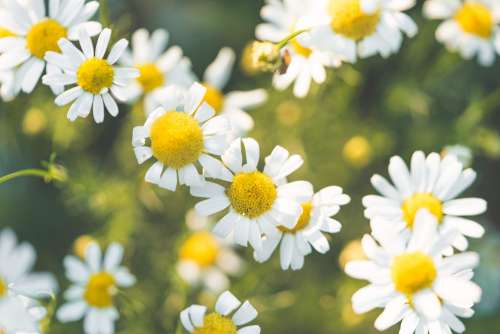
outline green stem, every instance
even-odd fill
[[[11,173],[0,177],[0,184],[2,184],[16,178],[26,176],[31,176],[40,177],[46,179],[52,178],[49,172],[45,170],[37,169],[24,169],[26,170],[22,170]]]
[[[105,27],[109,27],[110,23],[109,8],[108,4],[108,0],[100,0],[100,20],[103,26]]]
[[[280,49],[287,45],[289,41],[293,39],[299,35],[305,32],[309,31],[309,29],[303,29],[292,33],[286,37],[276,45],[278,49]]]

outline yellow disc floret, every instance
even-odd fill
[[[198,232],[189,237],[182,245],[180,249],[180,259],[185,260],[192,261],[203,267],[213,265],[215,262],[219,253],[219,244],[215,238],[211,233],[205,232]]]
[[[312,54],[312,50],[309,48],[303,46],[298,42],[296,38],[294,38],[289,42],[293,49],[297,54],[307,58]]]
[[[116,293],[116,283],[114,277],[110,274],[106,272],[101,272],[92,275],[88,281],[84,295],[84,299],[90,306],[98,308],[105,308],[109,307],[113,305],[113,297]]]
[[[28,49],[33,56],[43,59],[45,55],[45,53],[49,51],[60,52],[58,42],[61,38],[65,38],[67,36],[67,32],[66,28],[54,19],[45,19],[34,25],[31,28],[27,34],[26,39],[26,44]]]
[[[298,220],[297,224],[291,229],[287,228],[283,226],[278,226],[279,230],[285,233],[293,233],[293,234],[301,230],[302,230],[309,225],[311,217],[311,213],[313,208],[312,203],[308,202],[302,204],[302,213]]]
[[[402,206],[403,216],[409,228],[413,227],[415,217],[417,213],[420,209],[426,209],[437,218],[438,222],[440,223],[443,217],[442,202],[431,193],[415,193],[404,201]]]
[[[216,313],[212,313],[204,316],[203,326],[195,329],[193,334],[237,334],[237,328],[232,320],[221,315]]]
[[[112,66],[105,60],[97,58],[90,58],[82,63],[79,67],[77,71],[77,82],[80,87],[86,91],[95,94],[99,94],[103,89],[112,87],[114,76],[114,70]]]
[[[197,161],[203,150],[204,144],[203,132],[199,124],[194,118],[183,112],[172,111],[165,114],[157,119],[153,124],[150,132],[151,146],[154,156],[160,161],[167,166],[178,169]]]
[[[7,293],[7,286],[3,279],[0,276],[0,298],[4,297]]]
[[[455,13],[455,19],[463,30],[468,33],[484,38],[488,38],[492,35],[493,31],[494,24],[494,20],[492,12],[488,7],[481,3],[477,2],[467,2]]]
[[[139,70],[140,74],[137,80],[145,92],[148,93],[164,85],[165,79],[164,75],[160,69],[155,64],[150,63],[137,66]]]
[[[250,173],[241,173],[236,175],[228,191],[228,196],[233,207],[239,214],[251,218],[255,218],[261,215],[271,209],[277,196],[276,187],[270,177],[260,172],[252,172]]]
[[[203,86],[206,88],[206,92],[204,98],[205,102],[211,106],[215,111],[217,113],[219,113],[222,109],[224,101],[224,96],[222,92],[220,90],[213,86],[209,84],[205,83]]]
[[[380,20],[380,11],[370,14],[364,13],[361,7],[361,0],[330,0],[329,7],[329,11],[332,18],[331,27],[335,32],[356,41],[364,38],[374,33]]]
[[[408,253],[404,253],[394,258],[391,268],[391,275],[396,290],[406,295],[410,298],[415,293],[423,289],[431,287],[437,275],[437,270],[431,257],[421,252],[410,252]]]

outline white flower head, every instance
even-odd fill
[[[67,39],[61,39],[58,43],[62,53],[48,51],[45,57],[48,63],[59,68],[62,73],[47,74],[43,78],[43,82],[48,85],[59,84],[74,86],[56,97],[55,104],[62,106],[72,103],[67,115],[70,121],[74,121],[79,117],[85,118],[92,112],[95,123],[103,123],[106,109],[112,117],[118,116],[119,110],[114,98],[125,102],[128,98],[123,87],[139,75],[139,70],[134,68],[122,67],[115,66],[128,45],[128,41],[124,39],[119,40],[111,49],[106,58],[105,56],[111,36],[111,30],[106,28],[99,35],[95,48],[89,34],[84,30],[79,30],[79,38],[80,50]]]
[[[16,296],[11,296],[9,297],[0,299],[0,333],[5,334],[36,334],[40,333],[39,318],[34,315],[24,301],[20,298]]]
[[[312,194],[312,187],[308,182],[298,181],[287,183],[286,178],[300,167],[303,163],[303,159],[298,155],[290,155],[288,151],[278,145],[265,160],[265,166],[263,171],[259,171],[260,150],[259,145],[254,139],[248,138],[234,140],[221,158],[227,168],[216,178],[224,182],[224,185],[211,182],[207,182],[199,186],[191,188],[191,194],[196,197],[206,198],[194,207],[201,216],[208,216],[228,209],[227,213],[216,225],[213,232],[222,238],[232,237],[235,243],[246,247],[249,243],[256,250],[262,250],[262,240],[261,235],[275,236],[279,235],[278,225],[293,229],[302,211],[301,203],[307,200]]]
[[[262,262],[267,261],[281,241],[280,254],[281,269],[286,270],[290,268],[293,270],[298,270],[302,268],[304,264],[304,258],[311,253],[313,248],[321,254],[328,252],[330,248],[328,240],[323,233],[338,233],[342,227],[340,223],[331,217],[337,214],[342,206],[350,202],[350,197],[343,193],[342,188],[335,186],[331,186],[323,189],[311,196],[301,204],[303,211],[296,224],[293,228],[289,228],[278,226],[280,232],[278,237],[266,237],[263,243],[263,248],[261,252],[255,252],[254,255],[257,261]]]
[[[134,128],[132,142],[137,160],[140,164],[153,157],[157,160],[146,173],[145,180],[168,190],[175,191],[178,185],[184,184],[189,186],[198,185],[203,182],[205,176],[218,176],[223,168],[222,163],[214,157],[221,156],[228,144],[227,134],[231,128],[228,119],[223,116],[216,116],[213,108],[202,100],[206,93],[206,88],[195,82],[187,92],[175,86],[171,86],[164,89],[160,107],[149,115],[144,125]],[[199,172],[199,165],[203,167],[203,173]]]
[[[200,305],[193,305],[181,312],[180,317],[182,324],[186,330],[192,333],[196,333],[200,332],[208,334],[260,334],[261,330],[260,326],[256,325],[246,325],[257,317],[258,313],[256,309],[247,301],[241,303],[231,292],[227,291],[219,296],[215,306],[215,312],[207,314],[207,307]],[[233,311],[234,315],[230,316]]]
[[[101,25],[97,22],[89,21],[100,7],[98,1],[70,0],[52,0],[47,9],[44,0],[23,1],[19,0],[10,0],[5,2],[0,11],[0,72],[12,71],[12,76],[6,89],[10,98],[17,95],[21,90],[26,93],[31,93],[45,70],[47,74],[62,75],[61,67],[45,61],[45,57],[48,52],[57,52],[61,50],[58,41],[62,38],[73,40],[78,39],[78,31],[85,30],[91,37],[101,32]],[[55,94],[60,94],[64,89],[65,82],[55,82],[49,86]]]
[[[450,50],[459,52],[462,57],[466,59],[473,59],[476,55],[480,65],[485,66],[490,66],[494,63],[496,56],[496,52],[500,53],[500,2],[493,0],[459,0],[455,1],[439,0],[429,0],[424,3],[424,15],[431,19],[445,20],[439,26],[436,32],[436,39],[445,45]]]
[[[384,233],[384,231],[397,231],[405,238],[409,237],[416,224],[415,218],[417,211],[423,208],[435,215],[438,220],[440,231],[444,233],[451,229],[460,231],[452,246],[462,251],[468,248],[467,237],[479,238],[485,233],[483,228],[480,224],[461,216],[471,216],[480,214],[486,211],[487,204],[485,200],[478,198],[470,198],[456,199],[456,197],[471,185],[476,178],[476,173],[470,168],[464,169],[462,164],[454,155],[450,154],[442,158],[436,153],[431,153],[426,157],[423,152],[417,151],[412,155],[410,171],[399,155],[391,158],[388,170],[394,186],[389,183],[386,179],[378,175],[374,175],[371,180],[373,186],[381,195],[369,195],[364,197],[365,216],[370,219],[371,226],[374,233]]]
[[[380,0],[319,0],[322,6],[318,7],[317,19],[318,25],[311,30],[311,43],[321,50],[332,52],[342,57],[343,60],[354,63],[358,57],[364,58],[379,54],[385,58],[399,51],[403,41],[403,34],[412,37],[417,33],[417,26],[411,18],[402,12],[414,6],[415,0],[394,1]]]
[[[97,243],[92,243],[87,248],[84,262],[74,256],[67,256],[64,261],[67,277],[74,284],[63,294],[67,302],[58,309],[56,316],[59,321],[64,322],[76,321],[84,318],[84,333],[91,334],[114,333],[114,323],[120,316],[114,305],[114,297],[119,288],[126,288],[135,284],[136,278],[121,264],[124,250],[120,244],[114,243],[109,246],[104,257],[101,256],[101,249]]]
[[[375,236],[378,243],[367,234],[362,240],[363,249],[369,260],[359,260],[348,262],[344,271],[354,278],[368,280],[370,284],[356,292],[352,298],[353,310],[358,313],[364,313],[376,308],[385,308],[376,321],[374,326],[379,330],[384,330],[401,321],[401,333],[449,333],[453,330],[460,333],[466,328],[457,317],[470,317],[473,312],[471,307],[481,299],[481,289],[471,279],[473,275],[472,268],[477,265],[479,258],[476,253],[464,253],[447,257],[442,256],[443,252],[454,238],[456,231],[443,234],[437,232],[437,219],[425,209],[420,209],[416,216],[416,223],[411,238],[408,242],[393,233],[388,232]]]
[[[144,107],[147,115],[156,109],[160,104],[155,98],[155,91],[163,87],[170,85],[176,85],[187,88],[195,81],[195,77],[191,70],[191,63],[189,59],[183,56],[183,50],[178,46],[172,46],[165,51],[169,40],[169,33],[163,29],[159,29],[155,31],[150,35],[146,29],[139,29],[132,34],[131,49],[126,51],[120,61],[123,66],[134,67],[140,70],[140,75],[127,86],[127,94],[130,101],[134,101],[141,97],[144,97]]]

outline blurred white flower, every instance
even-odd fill
[[[247,301],[242,304],[231,292],[227,291],[219,296],[215,306],[215,312],[207,314],[207,307],[200,305],[193,305],[181,312],[180,317],[182,324],[186,330],[192,333],[217,334],[258,334],[262,331],[259,325],[250,325],[239,328],[247,324],[255,319],[258,314],[257,310]],[[231,318],[229,315],[235,311]]]
[[[98,243],[93,243],[88,246],[86,251],[85,262],[74,256],[67,256],[64,261],[67,278],[74,284],[63,294],[67,302],[59,308],[56,315],[58,320],[64,323],[84,319],[84,334],[114,334],[114,324],[120,315],[114,305],[114,297],[117,293],[119,288],[125,288],[133,286],[136,280],[126,267],[121,266],[124,250],[120,244],[114,243],[109,246],[103,259]]]

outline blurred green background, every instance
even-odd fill
[[[265,333],[344,333],[376,333],[372,325],[378,311],[357,317],[351,310],[350,295],[365,283],[350,279],[342,272],[340,262],[357,255],[356,244],[347,245],[370,230],[368,223],[363,217],[362,196],[373,192],[368,180],[373,173],[385,175],[389,158],[396,153],[408,161],[413,150],[440,151],[447,145],[461,144],[471,148],[474,158],[471,166],[479,172],[478,180],[466,193],[485,198],[489,203],[489,211],[478,220],[488,229],[484,238],[471,244],[471,249],[481,252],[481,263],[475,278],[484,290],[484,298],[472,320],[466,321],[468,333],[497,333],[500,326],[500,235],[500,201],[497,196],[500,185],[500,62],[490,68],[483,68],[446,51],[433,37],[437,23],[423,20],[420,4],[409,13],[418,23],[420,32],[413,40],[406,40],[399,54],[386,59],[376,57],[329,71],[328,81],[321,86],[314,85],[307,99],[295,99],[290,90],[282,92],[273,91],[269,75],[249,76],[237,67],[228,89],[267,88],[270,96],[266,104],[251,112],[257,124],[251,135],[261,143],[261,152],[266,155],[278,144],[304,156],[306,163],[292,178],[311,180],[317,190],[328,185],[341,185],[353,200],[337,217],[343,224],[342,232],[331,237],[332,250],[324,256],[316,254],[307,257],[304,269],[299,272],[281,272],[277,255],[266,264],[256,264],[249,249],[237,249],[248,264],[245,274],[232,280],[231,290],[240,298],[250,298],[260,312],[258,322]],[[95,125],[91,118],[71,123],[66,119],[66,110],[55,107],[51,91],[40,85],[32,95],[18,97],[13,103],[0,103],[0,175],[24,168],[39,166],[54,151],[70,176],[67,182],[47,185],[38,179],[19,179],[0,186],[0,227],[12,227],[21,239],[31,242],[38,251],[37,269],[56,273],[63,290],[67,287],[62,265],[63,257],[72,251],[73,242],[82,234],[91,235],[105,245],[112,241],[120,241],[126,245],[126,263],[138,279],[138,284],[117,298],[121,315],[117,333],[174,333],[179,311],[193,303],[212,303],[214,297],[198,290],[188,289],[175,274],[179,244],[188,232],[184,220],[185,214],[195,203],[185,187],[173,194],[143,181],[146,166],[137,166],[131,146],[131,129],[145,120],[142,111],[123,105],[117,119],[107,118],[103,125]],[[169,29],[172,42],[181,46],[192,61],[194,70],[199,77],[221,47],[230,46],[240,54],[253,35],[263,1],[246,0],[110,0],[111,20],[117,36],[128,37],[137,27]],[[53,320],[47,332],[55,334],[81,332],[81,323],[62,325]],[[397,325],[387,333],[398,333]]]

